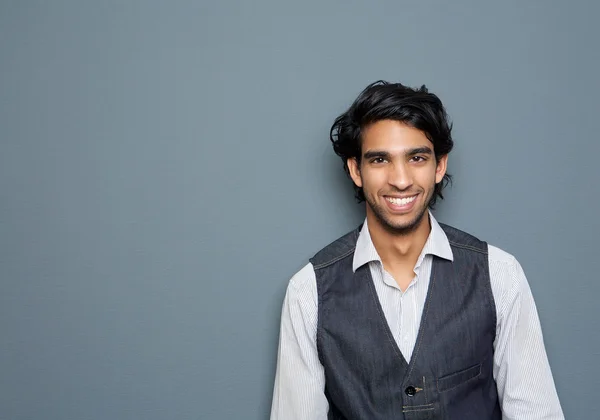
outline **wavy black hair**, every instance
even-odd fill
[[[342,158],[345,171],[349,175],[347,160],[354,157],[360,165],[361,157],[361,133],[369,125],[382,120],[397,120],[422,131],[433,144],[436,160],[451,152],[454,143],[451,134],[452,124],[440,99],[434,94],[429,92],[425,85],[417,89],[410,88],[399,83],[391,83],[379,80],[366,87],[360,94],[348,110],[335,119],[330,131],[330,137],[335,153]],[[435,187],[434,193],[429,205],[432,209],[438,197],[443,199],[442,191],[452,178],[448,173]],[[363,189],[354,185],[356,199],[360,202],[365,200]]]

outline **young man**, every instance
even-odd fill
[[[414,89],[381,81],[367,87],[347,111],[336,119],[330,132],[334,150],[342,159],[355,187],[358,200],[367,202],[365,224],[322,249],[291,279],[283,306],[277,369],[271,419],[288,420],[346,419],[350,420],[413,419],[485,420],[489,419],[552,420],[564,419],[549,367],[536,308],[522,268],[513,256],[464,232],[438,223],[429,211],[450,179],[446,172],[448,155],[452,148],[451,126],[440,99],[425,88]]]

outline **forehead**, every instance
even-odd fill
[[[420,147],[433,147],[432,143],[422,131],[418,129],[401,122],[393,120],[382,120],[367,126],[362,133],[362,152],[375,149],[380,150],[385,150],[391,152],[400,152],[409,149]]]

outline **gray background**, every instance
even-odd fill
[[[439,220],[461,227],[516,255],[526,270],[538,307],[557,386],[567,419],[593,419],[600,376],[597,296],[600,292],[596,238],[600,234],[597,178],[600,53],[599,4],[592,1],[291,1],[215,2],[203,1],[0,1],[0,419],[266,419],[270,408],[281,305],[287,282],[315,251],[359,223],[363,215],[328,140],[329,125],[367,84],[380,78],[428,87],[443,99],[455,123],[456,147],[449,164],[456,181],[436,213]]]

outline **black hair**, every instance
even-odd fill
[[[417,89],[410,88],[399,83],[391,83],[381,80],[371,84],[364,89],[347,111],[337,117],[330,130],[330,137],[335,153],[342,158],[345,171],[349,175],[347,160],[354,157],[360,166],[361,156],[361,133],[369,125],[382,120],[397,120],[422,131],[433,144],[436,160],[451,152],[454,143],[451,136],[452,124],[440,99],[434,94],[429,92],[425,85]],[[446,173],[441,182],[437,183],[429,206],[433,208],[438,197],[443,199],[442,191],[451,180],[451,175]],[[361,188],[354,185],[356,197],[359,203],[365,200],[364,192]]]

